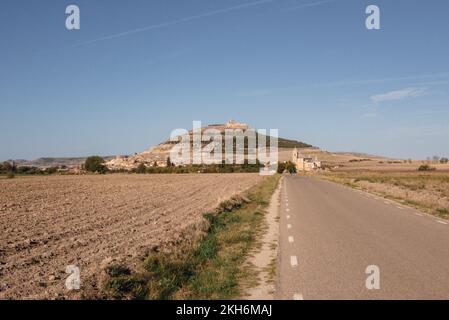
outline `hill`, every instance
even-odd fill
[[[133,156],[119,156],[107,162],[107,166],[111,169],[116,170],[130,170],[136,168],[140,163],[150,167],[153,166],[165,166],[170,153],[170,151],[174,144],[179,143],[168,140],[148,150]],[[217,130],[224,135],[226,129],[240,129],[244,131],[250,129],[250,126],[244,123],[240,123],[234,120],[231,120],[224,124],[212,124],[200,129],[203,132],[208,129],[213,129]],[[309,144],[299,141],[279,137],[278,140],[278,148],[287,149],[289,150],[295,148],[313,148],[313,146]],[[189,133],[192,142],[193,133],[192,129]],[[247,149],[247,144],[245,140],[245,154]],[[210,142],[202,142],[203,146],[208,144]],[[269,137],[267,137],[267,146],[269,146]],[[223,146],[223,152],[224,150],[224,144]]]

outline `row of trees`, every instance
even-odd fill
[[[278,168],[277,172],[280,173],[288,172],[291,174],[295,173],[297,172],[295,164],[293,162],[289,161],[290,162],[286,162],[278,164]]]
[[[56,173],[59,169],[56,167],[51,167],[43,169],[33,166],[18,166],[13,163],[14,162],[10,162],[6,162],[0,163],[0,174],[6,174],[8,178],[14,178],[16,174],[23,175],[47,175]]]
[[[246,161],[243,165],[232,164],[228,164],[222,163],[223,164],[200,165],[175,166],[168,157],[166,166],[162,167],[155,165],[148,167],[145,164],[141,163],[133,172],[142,174],[147,173],[229,173],[258,172],[262,166],[258,161],[256,164],[248,164]]]
[[[428,163],[429,162],[440,163],[445,164],[449,162],[449,159],[447,157],[433,156],[432,158],[430,157],[427,158]]]
[[[246,160],[242,165],[227,164],[199,165],[175,166],[168,157],[166,161],[166,166],[158,166],[157,162],[154,162],[152,166],[148,166],[143,163],[139,164],[132,172],[141,174],[150,173],[217,173],[250,172],[259,172],[259,170],[262,166],[258,160],[256,164],[248,164]],[[89,172],[105,174],[110,171],[106,166],[103,158],[98,156],[92,156],[87,158],[83,166],[83,169]]]
[[[171,161],[168,157],[166,161],[166,166],[158,166],[157,161],[151,166],[147,166],[142,163],[135,169],[131,172],[138,173],[202,173],[216,173],[249,172],[258,172],[262,166],[259,161],[255,164],[248,164],[246,160],[243,165],[230,165],[226,164],[214,165],[199,165],[175,166]],[[0,174],[52,174],[57,172],[58,168],[54,167],[54,168],[41,169],[37,167],[25,166],[18,167],[10,162],[0,163]],[[97,156],[91,156],[87,158],[82,166],[82,169],[88,172],[104,174],[110,172],[108,168],[105,164],[104,158]],[[113,172],[127,172],[124,170],[119,170]]]

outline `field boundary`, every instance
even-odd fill
[[[103,288],[107,298],[118,299],[215,299],[231,299],[241,297],[243,289],[241,283],[251,281],[257,282],[257,275],[249,268],[244,266],[248,256],[258,243],[258,239],[266,226],[264,222],[266,212],[273,194],[278,186],[280,175],[275,175],[264,179],[241,195],[233,197],[221,203],[215,211],[204,214],[205,232],[193,243],[178,244],[175,251],[169,252],[152,252],[144,259],[142,271],[132,271],[126,265],[116,264],[109,265],[105,269],[107,276]]]

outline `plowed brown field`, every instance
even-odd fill
[[[10,179],[0,178],[0,298],[29,299],[75,298],[80,297],[65,288],[66,266],[75,265],[80,268],[82,285],[81,290],[95,290],[103,264],[114,259],[136,266],[141,258],[150,250],[176,244],[192,236],[203,221],[202,214],[213,209],[222,201],[247,189],[262,179],[258,174],[201,174],[179,175],[139,175],[114,174],[108,175],[29,177]]]

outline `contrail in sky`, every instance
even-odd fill
[[[286,9],[287,10],[294,10],[299,9],[316,6],[333,2],[335,2],[338,0],[321,0],[323,1],[318,1],[314,2],[306,3],[292,6]]]
[[[267,3],[275,1],[273,0],[260,0],[239,5],[199,14],[175,20],[162,23],[139,28],[110,35],[75,44],[68,47],[72,48],[91,44],[96,43],[101,41],[113,39],[130,35],[143,32],[166,27],[183,23],[198,19],[207,17],[240,9],[261,5]]]

